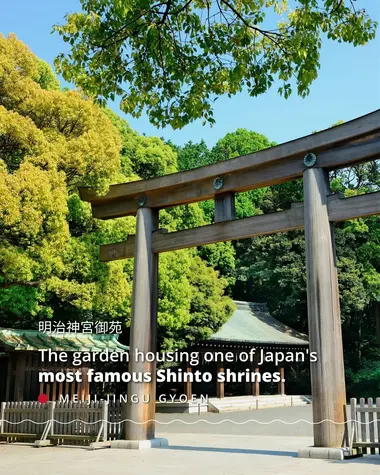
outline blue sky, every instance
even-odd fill
[[[150,124],[146,117],[135,119],[120,112],[116,103],[110,106],[128,120],[132,127],[140,133],[162,136],[180,145],[190,140],[197,142],[202,138],[211,146],[227,133],[242,127],[265,134],[269,139],[281,143],[327,127],[339,120],[346,121],[380,108],[380,31],[376,40],[365,46],[355,48],[349,45],[326,41],[322,50],[319,78],[313,83],[311,95],[304,100],[294,95],[288,101],[279,96],[275,89],[257,98],[250,98],[245,92],[231,98],[225,97],[219,98],[215,105],[214,116],[216,123],[213,127],[203,126],[200,120],[178,131],[173,131],[170,127],[163,129],[157,129]],[[1,7],[0,22],[0,32],[6,35],[10,32],[14,33],[30,47],[34,53],[51,64],[58,53],[66,51],[67,47],[57,34],[51,35],[52,24],[62,23],[65,13],[80,10],[80,0],[6,0]],[[380,0],[357,0],[357,7],[364,7],[373,19],[380,21]]]

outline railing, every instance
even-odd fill
[[[123,405],[116,403],[109,404],[105,401],[91,402],[50,402],[43,404],[36,402],[1,402],[0,419],[0,440],[11,442],[34,440],[37,446],[63,443],[75,445],[88,445],[92,442],[106,441],[118,438],[121,432],[121,416],[123,412]]]
[[[351,428],[349,436],[349,441],[350,449],[356,449],[360,453],[372,453],[370,454],[380,453],[380,398],[377,398],[375,405],[372,398],[368,398],[367,402],[364,398],[361,397],[358,404],[357,399],[353,398],[350,400],[351,412]]]
[[[55,444],[89,445],[93,443],[109,441],[121,438],[122,430],[122,421],[125,417],[125,404],[118,401],[109,403],[103,400],[95,402],[50,402],[43,404],[36,402],[2,402],[0,408],[0,441],[14,442],[28,440],[35,441],[36,446]],[[374,403],[372,398],[358,400],[353,398],[350,402],[351,408],[349,439],[349,447],[361,453],[380,453],[380,397]]]
[[[30,402],[5,402],[1,403],[0,422],[0,438],[4,438],[4,434],[7,434],[7,441],[16,441],[20,439],[27,439],[36,438],[42,434],[45,426],[49,418],[49,406],[46,404],[42,404],[32,401]]]
[[[109,403],[108,412],[108,436],[107,440],[113,440],[121,438],[122,428],[121,420],[126,419],[125,404],[119,401]]]

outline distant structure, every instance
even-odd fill
[[[64,351],[70,354],[75,351],[98,352],[105,351],[128,351],[129,347],[121,344],[118,340],[118,335],[108,335],[73,333],[51,334],[30,330],[0,329],[0,401],[36,401],[39,394],[46,394],[51,401],[60,400],[61,396],[71,399],[75,396],[86,401],[94,391],[87,378],[87,371],[92,365],[73,366],[70,360],[66,363],[41,363],[39,349],[51,349],[56,352]],[[251,348],[257,349],[255,361],[239,364],[231,363],[231,371],[248,368],[259,372],[258,361],[259,351],[298,351],[308,346],[307,336],[299,333],[270,316],[265,304],[235,301],[236,309],[227,322],[210,339],[193,345],[190,351],[209,352],[232,352],[238,354],[242,352],[249,352]],[[38,383],[38,375],[39,371],[60,372],[75,371],[80,369],[84,380],[80,383]],[[206,395],[223,398],[225,394],[225,384],[217,382],[214,391],[204,387],[195,387],[189,382],[185,382],[184,392],[190,400],[195,389]],[[260,380],[250,384],[246,384],[242,391],[249,395],[260,396]],[[218,362],[212,363],[216,374],[224,370],[224,365]],[[281,381],[278,385],[278,394],[285,395],[285,383]],[[277,368],[284,378],[284,366]],[[202,364],[199,371],[207,371]],[[189,365],[185,370],[192,371]]]
[[[307,336],[294,330],[272,317],[269,313],[265,304],[239,301],[235,301],[236,309],[228,320],[210,339],[198,343],[192,346],[191,350],[201,352],[235,352],[238,360],[239,353],[248,353],[252,348],[256,350],[254,361],[250,362],[231,363],[229,367],[234,371],[250,368],[254,372],[259,372],[263,369],[258,366],[260,354],[269,352],[280,351],[286,352],[302,351],[307,348],[309,344]],[[244,393],[248,395],[260,396],[260,381],[258,380],[250,384],[245,384]],[[216,381],[216,396],[222,399],[225,395],[225,383]],[[192,383],[185,382],[184,392],[190,400],[193,393]],[[226,366],[219,362],[213,363],[216,373],[226,371]],[[285,382],[279,382],[278,387],[278,394],[285,395]],[[284,380],[284,366],[279,366],[278,370]],[[187,371],[191,371],[191,367],[187,365]],[[272,364],[271,371],[275,371]]]
[[[0,329],[0,401],[36,401],[39,394],[46,394],[51,401],[59,400],[61,396],[69,395],[70,400],[75,394],[80,399],[88,400],[90,393],[90,385],[87,378],[87,371],[90,365],[77,366],[73,368],[71,362],[65,363],[41,363],[39,349],[51,349],[58,352],[63,351],[70,353],[77,351],[101,352],[105,350],[112,351],[128,351],[129,347],[121,344],[118,340],[118,335],[89,334],[75,333],[49,334],[32,330]],[[82,383],[38,383],[38,375],[39,371],[65,372],[78,370],[82,371],[83,379]]]

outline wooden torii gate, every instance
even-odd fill
[[[90,188],[81,189],[81,198],[91,203],[93,216],[100,219],[108,219],[137,214],[136,236],[129,236],[126,242],[101,246],[100,258],[103,262],[134,257],[134,270],[130,350],[138,349],[143,352],[156,351],[158,253],[218,242],[241,239],[266,234],[304,228],[306,243],[307,291],[310,351],[317,351],[319,361],[311,364],[313,422],[328,421],[314,425],[314,447],[342,447],[344,435],[344,408],[346,396],[338,285],[332,223],[365,216],[380,214],[380,192],[343,199],[338,195],[330,195],[328,172],[380,157],[380,109],[372,113],[339,126],[261,151],[199,168],[152,179],[113,185],[105,196],[99,197]],[[236,193],[286,182],[304,177],[304,203],[293,204],[289,210],[235,220],[234,209],[234,197]],[[215,206],[215,224],[169,233],[159,228],[159,209],[214,198]],[[148,440],[154,438],[155,429],[155,383],[151,383],[130,383],[129,394],[150,395],[150,403],[128,404],[126,418],[141,424],[126,423],[126,440]],[[130,371],[149,371],[155,374],[155,363],[135,363],[131,357]]]

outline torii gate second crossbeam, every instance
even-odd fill
[[[156,352],[158,253],[221,241],[232,240],[301,228],[305,228],[307,279],[307,295],[310,350],[317,352],[318,360],[311,364],[311,375],[315,447],[342,447],[345,428],[344,409],[346,397],[338,285],[332,223],[364,216],[380,214],[380,192],[344,199],[330,193],[328,171],[379,158],[380,154],[380,110],[336,127],[248,155],[203,167],[157,178],[112,186],[105,196],[99,197],[90,189],[81,189],[81,198],[91,203],[94,218],[107,219],[137,214],[136,235],[130,236],[126,242],[101,246],[100,257],[104,261],[134,257],[134,270],[130,351],[137,349],[144,352]],[[234,197],[235,193],[294,180],[303,177],[304,187],[304,203],[295,204],[287,211],[235,220],[234,209]],[[215,199],[215,224],[171,233],[159,228],[159,209],[198,201]],[[129,391],[135,394],[150,394],[150,403],[127,404],[127,419],[125,435],[128,440],[148,440],[155,437],[155,381],[151,383],[130,383]],[[131,358],[130,371],[149,371],[155,374],[155,363],[137,363]]]

